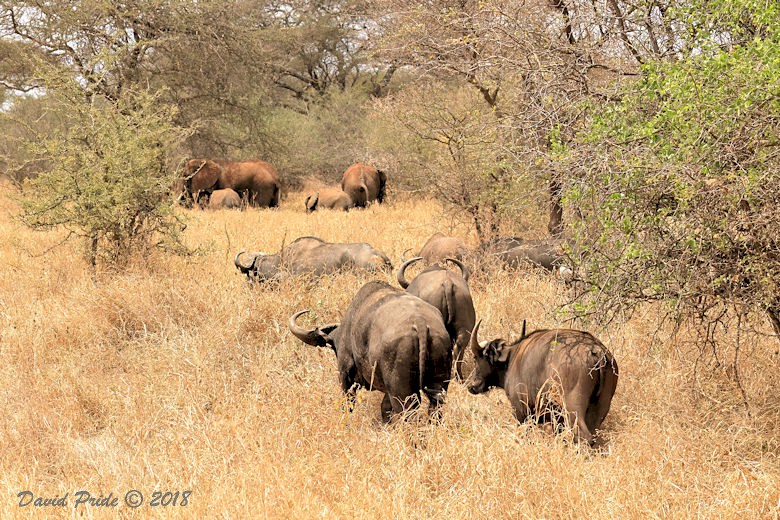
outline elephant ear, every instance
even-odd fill
[[[191,182],[193,192],[197,192],[211,189],[216,187],[222,173],[222,167],[213,161],[209,160],[204,160],[201,166],[197,168]]]

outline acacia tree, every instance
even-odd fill
[[[365,0],[333,0],[323,1],[297,0],[271,3],[268,7],[271,23],[262,36],[272,53],[270,69],[274,72],[273,81],[280,90],[275,99],[292,109],[304,113],[317,104],[333,89],[342,92],[355,88],[362,88],[372,95],[377,96],[384,94],[396,70],[393,64],[383,64],[371,56],[378,29],[372,17],[373,11]]]
[[[0,82],[18,92],[37,87],[27,67],[31,57],[42,57],[69,70],[89,90],[110,100],[118,100],[124,89],[159,89],[161,101],[177,106],[175,125],[192,130],[179,156],[263,157],[279,164],[291,175],[333,166],[304,158],[308,167],[290,161],[310,139],[298,136],[298,128],[313,128],[310,138],[346,142],[360,128],[365,99],[384,94],[396,68],[370,59],[376,25],[371,20],[368,3],[357,0],[297,1],[293,2],[236,0],[174,1],[136,0],[114,3],[100,0],[0,1],[0,59]],[[339,121],[343,107],[356,107],[342,132],[343,125],[321,124],[323,120]],[[100,56],[112,56],[111,61],[101,60]]]
[[[436,86],[436,80],[458,82],[471,88],[493,116],[491,132],[500,136],[493,143],[493,168],[481,173],[485,179],[496,178],[495,184],[517,188],[524,185],[526,193],[515,193],[494,202],[498,208],[536,201],[539,212],[546,203],[549,209],[548,231],[555,236],[563,232],[563,208],[561,201],[564,175],[568,167],[561,159],[560,151],[574,136],[584,122],[581,102],[586,98],[598,103],[614,94],[610,88],[614,83],[638,75],[641,64],[653,59],[672,59],[679,54],[685,25],[669,14],[680,1],[588,0],[528,0],[517,2],[462,0],[434,0],[423,2],[394,0],[382,19],[385,33],[382,51],[400,65],[411,66],[422,75],[420,80]],[[429,88],[428,95],[421,94],[417,105],[421,123],[413,128],[423,138],[439,143],[438,130],[448,126],[447,118],[431,117],[442,113],[433,99],[439,92]]]
[[[662,301],[676,323],[692,321],[701,327],[700,341],[718,361],[717,337],[730,330],[739,331],[732,352],[733,377],[739,382],[740,333],[760,334],[748,318],[757,313],[768,314],[776,336],[780,339],[780,172],[780,11],[777,4],[751,0],[721,0],[705,2],[693,1],[677,13],[692,26],[684,57],[671,61],[647,61],[640,80],[625,91],[621,99],[599,109],[587,134],[571,149],[568,200],[579,208],[584,218],[576,224],[586,288],[575,302],[578,312],[606,319],[648,301]]]
[[[12,121],[27,131],[17,135],[16,146],[23,151],[21,157],[45,165],[36,177],[26,179],[23,185],[21,221],[34,229],[53,229],[64,227],[70,235],[84,238],[87,262],[95,269],[100,261],[105,265],[122,266],[135,253],[145,254],[155,247],[184,251],[178,237],[183,225],[173,211],[171,190],[174,180],[167,153],[183,135],[172,123],[175,112],[173,108],[161,102],[158,96],[142,91],[124,89],[119,99],[111,100],[99,95],[85,96],[82,84],[61,68],[41,63],[36,80],[44,89],[43,117],[60,123],[41,130],[21,120]],[[6,120],[14,118],[12,112],[3,116]]]
[[[57,64],[78,78],[84,88],[111,101],[119,100],[126,89],[159,89],[164,95],[162,101],[179,106],[175,123],[182,127],[196,129],[189,138],[189,148],[196,153],[228,153],[244,147],[259,153],[274,146],[258,114],[268,90],[266,52],[258,35],[270,22],[262,4],[242,0],[193,2],[180,0],[162,3],[150,0],[131,0],[117,3],[92,0],[39,2],[38,1],[0,1],[0,48],[15,50],[1,74],[4,83],[15,91],[35,87],[34,76],[23,72],[31,57],[36,56]]]

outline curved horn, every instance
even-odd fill
[[[234,263],[237,268],[243,273],[246,273],[253,267],[251,266],[248,267],[241,264],[239,259],[241,255],[245,253],[247,251],[240,251],[235,255],[234,259]]]
[[[473,353],[477,358],[481,353],[481,349],[477,338],[478,334],[478,330],[480,326],[482,320],[480,319],[475,325],[475,326],[471,333],[470,342],[470,347]]]
[[[296,324],[296,318],[302,314],[310,312],[308,308],[298,312],[291,316],[288,325],[291,332],[299,339],[305,343],[314,346],[323,346],[325,343],[324,338],[318,328],[310,329],[306,329],[301,327]]]
[[[521,339],[525,338],[526,336],[526,321],[524,318],[523,323],[521,335]]]
[[[405,256],[406,253],[412,249],[410,248],[408,248],[404,250],[401,255],[401,259],[400,257],[402,263],[406,261]]]
[[[399,269],[397,275],[397,280],[400,286],[405,289],[408,287],[409,283],[406,279],[404,273],[406,268],[413,263],[422,259],[422,257],[415,257],[410,259],[402,264]]]
[[[470,276],[470,272],[468,268],[459,260],[452,258],[447,257],[444,261],[448,261],[459,267],[463,279],[467,282]]]

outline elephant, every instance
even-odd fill
[[[216,190],[210,196],[208,204],[206,208],[210,210],[227,209],[240,209],[242,205],[241,198],[237,192],[229,188]]]
[[[341,189],[349,195],[352,200],[354,207],[366,207],[371,201],[375,200],[379,203],[383,203],[386,192],[386,174],[372,166],[362,163],[355,163],[344,172],[341,183]]]
[[[307,212],[312,212],[318,209],[333,209],[337,210],[348,211],[353,205],[351,197],[339,187],[326,188],[307,196],[305,203]]]
[[[273,165],[267,162],[259,160],[253,160],[236,162],[212,159],[191,159],[186,164],[183,171],[184,179],[184,196],[189,200],[197,201],[200,193],[204,192],[209,193],[218,190],[229,188],[242,195],[246,192],[249,205],[259,207],[277,207],[279,203],[281,184],[278,173]]]

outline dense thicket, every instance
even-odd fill
[[[780,334],[780,205],[780,11],[776,3],[719,1],[706,3],[692,2],[680,14],[697,21],[688,37],[689,52],[678,60],[649,62],[643,66],[641,79],[623,91],[620,100],[600,106],[582,140],[570,149],[569,163],[573,170],[567,197],[584,218],[574,223],[587,284],[578,303],[587,302],[585,309],[606,318],[647,301],[663,301],[670,317],[682,324],[688,317],[701,324],[700,339],[713,346],[717,335],[731,334],[734,368],[738,359],[741,333],[754,333],[756,321],[748,317],[767,314],[776,334]],[[719,363],[719,351],[711,348],[712,361]]]

